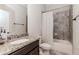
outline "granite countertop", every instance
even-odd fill
[[[9,44],[13,41],[9,42],[7,42],[2,45],[0,45],[0,55],[7,55],[23,47],[26,45],[27,45],[39,39],[29,39],[29,41],[26,41],[20,44],[15,45]],[[26,37],[22,37],[22,38],[15,39],[15,40],[22,39],[26,39]]]

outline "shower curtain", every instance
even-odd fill
[[[42,41],[47,43],[52,44],[53,38],[53,12],[45,12],[47,13],[43,13],[42,16]]]

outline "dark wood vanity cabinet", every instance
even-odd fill
[[[36,41],[35,41],[19,49],[9,54],[10,55],[39,55],[39,40],[38,40]]]

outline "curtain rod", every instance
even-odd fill
[[[71,5],[68,5],[58,8],[53,9],[45,11],[40,12],[42,13],[44,13],[48,12],[59,9],[64,8],[68,6],[72,6]]]
[[[73,18],[73,20],[76,20],[77,17],[79,17],[79,15],[77,15],[77,16]]]

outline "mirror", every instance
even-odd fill
[[[18,35],[23,34],[27,34],[27,8],[23,7],[23,6],[18,4],[14,5],[10,5],[12,4],[8,5],[0,5],[0,29],[5,29],[7,33],[8,32],[10,34],[17,34]]]
[[[8,31],[9,33],[9,13],[7,11],[1,10],[0,11],[0,29],[3,29],[1,30],[5,29],[7,33]],[[1,31],[0,30],[0,32],[1,32]]]

